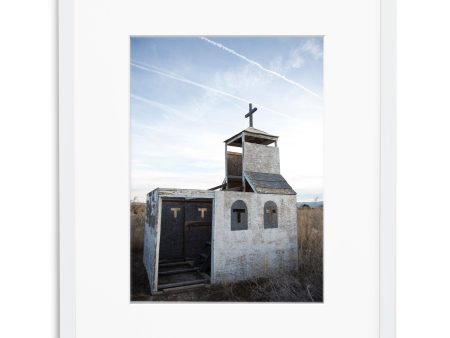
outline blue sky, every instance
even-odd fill
[[[250,102],[259,109],[254,115],[254,127],[279,136],[281,164],[281,173],[297,192],[299,200],[308,201],[317,198],[322,199],[323,179],[323,37],[132,37],[131,42],[131,93],[130,97],[131,113],[131,198],[145,199],[145,194],[157,187],[206,189],[221,184],[224,177],[224,140],[248,127],[248,119],[243,118]]]

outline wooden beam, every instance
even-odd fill
[[[241,136],[243,133],[242,132],[238,134],[232,138],[225,142],[225,144],[232,145],[232,143],[233,143],[239,139],[241,138]]]
[[[184,286],[168,288],[164,289],[161,291],[158,292],[163,293],[171,293],[169,294],[176,293],[185,292],[188,290],[196,289],[200,288],[204,288],[210,286],[210,284],[202,283],[200,284],[188,285]]]
[[[190,272],[197,271],[200,269],[197,267],[195,267],[193,268],[177,269],[165,271],[161,271],[160,270],[159,275],[170,275],[174,274]]]
[[[242,171],[244,171],[244,159],[245,153],[244,149],[245,143],[245,132],[243,132],[242,135]],[[242,191],[245,192],[245,179],[243,175],[242,178]]]
[[[228,163],[227,152],[227,143],[225,143],[225,187],[227,190],[228,186],[228,168],[227,161]],[[216,190],[216,189],[220,187],[218,187],[215,189],[209,189],[212,190]],[[223,184],[222,187],[223,189]]]
[[[159,267],[170,267],[186,265],[192,265],[190,264],[194,262],[192,261],[182,261],[180,262],[175,262],[163,263],[159,264]]]
[[[176,287],[191,285],[198,284],[206,283],[209,281],[206,279],[195,279],[197,280],[192,280],[181,282],[175,283],[159,284],[158,287],[159,290]]]
[[[225,184],[222,184],[218,186],[208,189],[209,190],[218,190],[216,189],[227,187],[228,183],[223,183]]]
[[[247,180],[250,186],[253,190],[255,192],[257,192],[256,187],[253,185],[251,180]],[[245,180],[245,171],[243,174]]]

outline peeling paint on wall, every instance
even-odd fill
[[[158,214],[159,210],[158,206],[159,196],[159,189],[156,189],[147,195],[147,212],[150,216],[145,224],[144,229],[144,256],[143,258],[151,290],[155,291],[157,287],[157,268],[158,254],[157,250],[158,230]]]

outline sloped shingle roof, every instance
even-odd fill
[[[245,178],[256,193],[269,194],[284,194],[295,195],[296,193],[283,177],[282,175],[278,174],[261,173],[259,172],[244,171]]]

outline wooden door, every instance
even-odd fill
[[[204,251],[206,242],[211,240],[212,218],[212,201],[186,201],[185,208],[185,257],[189,259],[195,259]]]
[[[175,260],[184,258],[184,234],[185,212],[185,206],[184,201],[164,201],[163,199],[162,204],[161,227],[159,260]]]

